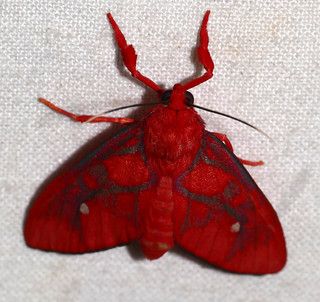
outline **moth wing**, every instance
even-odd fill
[[[100,146],[92,153],[88,154],[68,171],[57,176],[44,188],[31,205],[26,217],[24,228],[25,242],[31,247],[39,249],[68,253],[84,253],[108,248],[127,243],[140,237],[140,231],[138,223],[138,205],[139,193],[148,189],[152,183],[151,175],[145,163],[142,136],[142,130],[138,127],[129,126],[111,139]]]
[[[236,157],[226,148],[224,144],[211,133],[205,132],[202,145],[191,167],[182,175],[178,178],[176,187],[178,192],[176,197],[175,224],[175,239],[177,243],[190,252],[222,269],[239,273],[259,274],[274,273],[282,269],[286,261],[286,249],[284,236],[281,225],[275,211],[249,174]]]

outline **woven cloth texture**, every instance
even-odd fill
[[[99,0],[0,0],[0,103],[2,120],[0,124],[0,301],[247,301],[316,301],[320,296],[320,235],[320,185],[319,144],[320,138],[319,47],[320,9],[318,0],[214,1],[177,0],[173,1],[137,0],[107,1]],[[75,256],[41,252],[26,247],[22,234],[23,219],[30,201],[43,182],[83,145],[87,144],[100,133],[109,135],[114,127],[109,125],[79,124],[55,113],[36,101],[41,96],[70,111],[85,114],[95,114],[115,107],[154,99],[155,94],[129,77],[119,61],[111,28],[105,18],[105,13],[111,11],[130,43],[134,44],[138,54],[138,68],[156,82],[169,88],[174,84],[194,74],[198,68],[194,53],[199,26],[206,9],[212,10],[208,26],[211,52],[216,66],[213,79],[192,90],[197,104],[236,116],[257,126],[273,137],[271,141],[251,129],[231,120],[204,112],[200,112],[209,130],[226,133],[234,145],[236,154],[250,160],[265,160],[265,167],[248,168],[277,211],[284,227],[288,250],[288,264],[281,273],[262,277],[237,275],[219,271],[176,248],[157,261],[150,262],[141,258],[137,247],[121,247],[102,252]],[[117,112],[117,116],[129,116],[132,110]]]

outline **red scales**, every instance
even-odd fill
[[[207,21],[211,12],[207,11],[201,24],[198,57],[205,70],[203,75],[186,83],[177,84],[170,90],[165,91],[154,82],[137,71],[135,50],[132,45],[128,45],[122,33],[110,13],[106,15],[115,33],[115,38],[121,51],[123,62],[133,76],[158,93],[159,101],[145,118],[138,121],[128,118],[114,118],[102,116],[75,115],[59,108],[44,99],[39,100],[54,110],[80,122],[112,122],[126,124],[121,131],[88,154],[70,169],[55,177],[42,191],[33,202],[27,214],[24,230],[26,243],[34,248],[65,253],[86,253],[105,249],[135,241],[139,242],[145,256],[150,259],[158,259],[176,244],[193,254],[220,268],[239,273],[260,274],[275,273],[282,269],[286,261],[285,239],[276,212],[243,166],[245,164],[255,166],[263,163],[241,160],[234,155],[231,144],[225,135],[205,130],[204,122],[196,111],[192,94],[187,91],[212,77],[214,65],[208,49]]]

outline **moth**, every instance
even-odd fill
[[[77,115],[64,110],[43,99],[39,100],[55,111],[81,122],[111,122],[123,124],[122,129],[110,139],[105,141],[92,152],[87,154],[69,169],[55,176],[33,201],[27,213],[24,226],[24,234],[27,245],[33,248],[64,253],[84,253],[98,251],[133,242],[138,241],[145,257],[152,260],[158,258],[177,245],[217,267],[232,272],[252,274],[265,274],[278,272],[284,267],[286,260],[286,247],[283,231],[276,212],[242,164],[255,166],[263,163],[243,160],[235,155],[231,144],[226,135],[206,130],[204,122],[194,108],[205,109],[195,104],[193,96],[188,90],[210,79],[213,74],[214,64],[208,49],[208,38],[207,25],[210,11],[206,11],[199,32],[198,58],[205,70],[202,75],[187,82],[175,84],[171,89],[165,90],[153,81],[140,73],[136,68],[137,57],[133,45],[128,45],[122,32],[110,13],[107,17],[113,29],[116,41],[122,54],[123,63],[134,77],[156,92],[159,97],[145,117],[139,120],[103,116]]]

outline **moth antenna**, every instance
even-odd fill
[[[137,104],[135,104],[123,106],[106,111],[100,113],[91,117],[83,123],[89,123],[99,117],[101,117],[106,114],[117,111],[129,108],[138,107],[142,107],[156,105],[161,103],[159,102],[152,102],[154,103]]]
[[[202,110],[203,110],[219,115],[235,120],[248,126],[252,128],[260,133],[269,139],[270,141],[274,142],[272,138],[267,134],[263,131],[255,126],[245,121],[238,118],[232,116],[228,114],[213,110],[200,106],[194,104],[191,106]]]
[[[109,12],[107,15],[108,20],[112,27],[114,32],[116,41],[121,52],[122,58],[124,64],[130,72],[132,76],[140,81],[155,91],[161,94],[163,90],[154,82],[150,79],[141,74],[136,68],[137,59],[137,55],[133,46],[134,45],[128,45],[125,38],[118,25]]]
[[[200,84],[208,80],[213,76],[214,64],[208,49],[209,39],[207,29],[207,25],[210,13],[210,10],[207,10],[204,16],[201,26],[199,34],[199,45],[197,49],[197,52],[198,58],[201,64],[202,64],[206,71],[203,75],[190,81],[185,84],[182,85],[183,89],[187,90]]]

